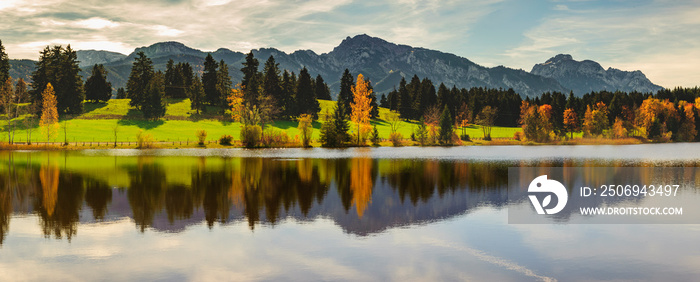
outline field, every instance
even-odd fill
[[[153,136],[156,141],[175,142],[196,140],[195,131],[204,130],[208,133],[207,140],[217,140],[220,136],[228,134],[239,140],[240,128],[240,123],[222,120],[220,115],[212,114],[197,114],[190,109],[190,99],[171,99],[168,104],[165,117],[156,121],[144,120],[140,112],[130,108],[126,99],[114,99],[104,103],[85,103],[84,113],[74,117],[62,117],[60,121],[61,126],[56,137],[49,141],[56,142],[62,142],[66,139],[70,142],[114,142],[114,130],[116,126],[118,142],[134,142],[140,130]],[[385,108],[380,108],[380,118],[371,122],[378,130],[381,138],[388,138],[391,130],[386,118],[390,111]],[[277,121],[270,125],[275,129],[285,131],[289,137],[294,138],[299,134],[296,121]],[[514,133],[521,128],[493,127],[492,132],[492,138],[512,138]],[[417,126],[416,122],[401,121],[398,130],[405,138],[409,138]],[[26,142],[27,136],[23,126],[23,116],[14,121],[21,129],[16,132],[15,142]],[[472,138],[482,138],[483,134],[479,126],[473,125],[466,129],[466,133]],[[35,126],[31,138],[33,142],[43,142],[47,141],[40,128]],[[328,109],[332,110],[337,102],[320,100],[322,114]],[[313,139],[319,139],[321,123],[317,121],[313,123]],[[0,141],[8,141],[7,133],[2,133],[0,137]],[[356,131],[355,127],[350,122],[350,131]],[[214,113],[218,109],[210,108],[207,112]],[[4,127],[6,121],[1,121],[0,125]],[[67,138],[64,133],[64,125],[66,126]]]

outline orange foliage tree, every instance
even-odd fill
[[[241,88],[240,83],[234,88],[232,88],[227,98],[227,100],[231,109],[231,113],[233,121],[241,121],[243,115],[245,111],[245,108],[243,95],[244,91]]]
[[[573,139],[573,132],[578,131],[579,129],[579,124],[578,117],[576,113],[573,109],[569,108],[564,111],[563,116],[563,124],[566,131],[570,133],[570,138]]]
[[[44,130],[44,132],[47,138],[47,143],[51,137],[57,134],[59,124],[58,123],[57,102],[56,97],[53,86],[49,82],[46,88],[42,94],[42,110],[41,114],[40,125]]]
[[[638,109],[637,118],[637,122],[644,130],[647,138],[655,138],[667,136],[671,133],[668,131],[668,123],[677,122],[679,119],[678,113],[675,108],[672,102],[666,100],[662,101],[651,97],[644,100]]]
[[[357,142],[360,146],[363,131],[367,132],[370,127],[369,120],[370,122],[370,116],[371,106],[370,106],[372,90],[369,86],[369,82],[364,80],[364,76],[359,73],[356,84],[351,89],[354,96],[353,102],[351,104],[352,113],[351,118],[354,123],[356,123],[358,131],[357,130],[358,137]]]
[[[605,130],[609,128],[608,112],[608,108],[604,102],[599,102],[594,105],[593,109],[588,105],[584,116],[583,127],[585,135],[590,136],[597,136],[602,135]]]

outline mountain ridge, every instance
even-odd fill
[[[260,48],[251,50],[260,63],[260,71],[269,56],[273,55],[281,70],[285,69],[296,72],[303,67],[307,68],[312,76],[322,75],[331,88],[332,94],[337,95],[341,73],[347,68],[355,75],[361,73],[372,81],[374,90],[379,93],[385,93],[395,88],[402,77],[409,79],[415,74],[422,78],[428,78],[437,86],[442,83],[449,87],[467,88],[476,87],[513,89],[523,96],[535,97],[545,92],[566,92],[573,91],[578,96],[591,91],[610,90],[652,92],[663,88],[652,83],[639,71],[628,72],[612,68],[605,70],[597,62],[586,60],[580,62],[573,60],[572,55],[560,54],[541,64],[536,64],[530,72],[505,66],[489,67],[482,66],[466,58],[454,54],[423,48],[393,43],[380,38],[361,34],[353,37],[348,36],[329,52],[320,54],[310,50],[296,50],[290,54],[275,48]],[[218,61],[223,59],[229,66],[229,72],[234,84],[243,79],[239,71],[245,58],[244,53],[222,48],[209,52],[189,47],[179,42],[167,41],[137,48],[128,55],[105,51],[86,50],[78,52],[83,78],[89,77],[89,66],[96,64],[104,64],[109,73],[108,78],[115,87],[123,87],[126,83],[134,57],[138,52],[143,51],[154,63],[156,70],[164,70],[168,60],[187,62],[192,65],[196,73],[201,73],[205,56],[209,53]],[[25,80],[29,74],[26,62],[16,65],[24,67]],[[21,76],[23,71],[14,72]]]

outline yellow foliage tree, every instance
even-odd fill
[[[58,123],[57,102],[56,97],[53,86],[49,82],[46,88],[42,94],[42,112],[41,116],[40,125],[44,130],[44,132],[47,138],[47,142],[57,133],[59,125]]]
[[[371,100],[370,96],[373,90],[369,86],[369,82],[364,80],[364,76],[359,73],[356,84],[351,89],[354,96],[354,100],[351,104],[352,113],[351,118],[353,122],[357,124],[358,145],[360,145],[361,136],[363,130],[367,132],[370,127],[370,114],[371,108],[370,104]]]
[[[245,111],[244,99],[243,96],[244,92],[241,87],[239,83],[236,87],[232,88],[227,99],[231,108],[231,113],[233,121],[241,121],[243,115]]]
[[[300,131],[302,140],[302,146],[305,147],[310,147],[310,143],[313,130],[312,123],[312,119],[313,117],[309,114],[302,114],[298,119],[298,130]]]
[[[570,138],[573,139],[573,133],[574,131],[578,131],[579,127],[578,121],[578,117],[576,113],[573,109],[569,108],[564,111],[563,116],[563,122],[565,129],[569,132],[571,133]]]

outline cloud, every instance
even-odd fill
[[[666,87],[685,86],[694,86],[698,84],[698,73],[690,67],[700,62],[698,55],[700,32],[700,19],[696,16],[700,11],[700,7],[682,3],[674,5],[657,1],[647,5],[587,9],[559,14],[545,19],[541,24],[525,33],[526,39],[518,46],[505,51],[503,55],[511,60],[514,66],[530,69],[533,64],[542,62],[559,53],[568,53],[573,55],[575,59],[591,59],[599,62],[605,67],[613,67],[625,70],[641,70],[654,82]]]

